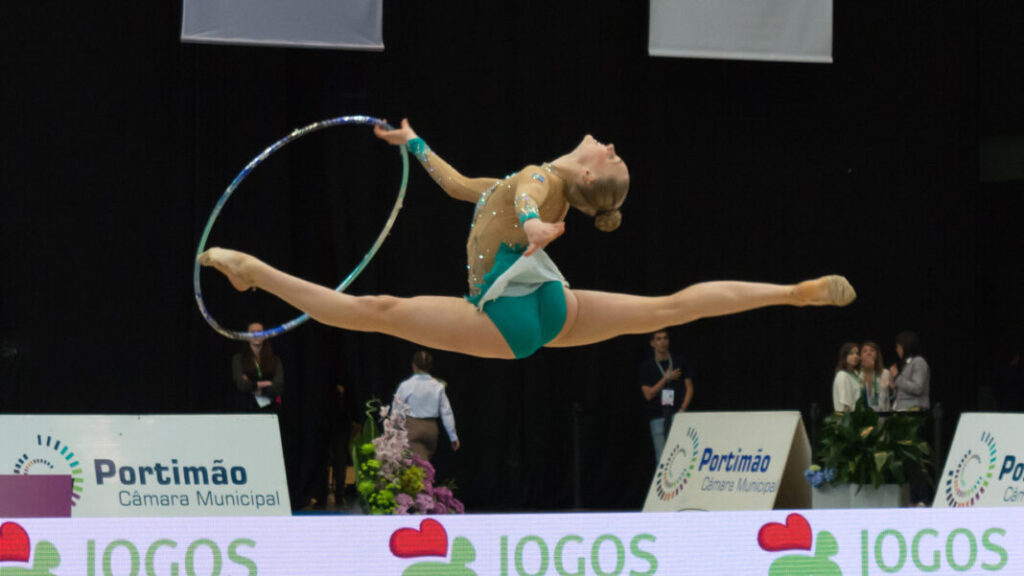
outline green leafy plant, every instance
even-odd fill
[[[925,421],[923,413],[903,412],[881,416],[866,405],[862,397],[857,402],[853,411],[833,413],[825,418],[820,434],[818,452],[815,459],[824,470],[834,470],[834,474],[830,473],[830,484],[846,484],[871,485],[876,488],[883,484],[905,484],[913,476],[924,473],[932,466],[930,458],[931,452],[927,443],[920,439],[918,432]]]

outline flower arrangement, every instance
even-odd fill
[[[931,465],[929,445],[919,438],[918,431],[925,421],[922,414],[910,412],[896,413],[882,417],[866,405],[862,397],[851,412],[835,412],[825,418],[820,434],[818,451],[815,459],[817,463],[805,471],[805,479],[815,487],[840,484],[871,485],[876,488],[883,484],[905,484],[912,475],[925,472]]]
[[[367,417],[361,433],[354,438],[350,447],[356,475],[356,486],[363,511],[375,515],[388,514],[433,514],[464,513],[464,505],[455,498],[450,487],[435,484],[435,470],[431,464],[412,452],[405,427],[408,409],[396,398],[394,408],[383,406],[376,399],[367,403]],[[377,426],[376,412],[381,416],[381,427]]]

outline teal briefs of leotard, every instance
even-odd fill
[[[552,281],[543,284],[535,291],[528,295],[515,297],[500,297],[485,304],[483,310],[495,325],[510,347],[517,359],[529,356],[559,335],[565,322],[567,310],[564,289],[560,282]]]
[[[567,308],[563,284],[557,281],[548,281],[539,284],[536,290],[523,296],[502,296],[484,303],[483,310],[498,329],[517,359],[528,357],[559,335],[566,321]],[[494,266],[484,277],[484,283],[478,296],[466,298],[475,305],[493,282],[521,257],[522,249],[509,248],[503,244],[495,258]]]

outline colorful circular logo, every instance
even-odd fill
[[[947,504],[951,507],[972,507],[985,492],[993,475],[997,460],[995,439],[989,432],[982,432],[978,449],[968,449],[954,469],[948,473],[945,490]]]
[[[669,501],[681,493],[691,476],[697,461],[697,455],[699,451],[699,437],[694,427],[688,427],[687,436],[690,440],[690,448],[689,453],[683,445],[678,444],[673,447],[668,457],[663,459],[658,468],[655,479],[656,492],[662,501]]]
[[[83,471],[72,449],[61,441],[50,436],[36,435],[36,446],[22,454],[14,465],[13,473],[21,475],[37,475],[70,473],[72,481],[71,505],[75,506],[82,495],[84,482]]]

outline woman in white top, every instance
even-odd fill
[[[841,346],[833,384],[833,403],[835,412],[847,412],[852,411],[861,393],[861,385],[857,375],[858,366],[860,362],[859,347],[855,342],[847,342]]]
[[[885,369],[881,351],[878,345],[872,341],[864,341],[860,347],[860,367],[859,378],[863,385],[863,392],[868,406],[877,412],[888,412],[892,410],[891,403],[891,396],[892,388],[890,372]]]

